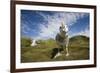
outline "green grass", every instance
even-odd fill
[[[33,62],[38,62],[53,61],[62,61],[77,60],[85,60],[89,59],[89,40],[87,38],[83,37],[77,37],[79,38],[75,37],[70,39],[69,48],[69,53],[70,55],[66,57],[64,53],[62,51],[62,55],[56,58],[50,58],[52,57],[52,53],[55,48],[59,48],[58,47],[56,43],[53,39],[46,40],[41,42],[36,46],[32,47],[28,46],[29,47],[26,46],[22,47],[21,50],[21,61],[22,63]]]
[[[27,49],[27,51],[22,53],[21,56],[21,62],[37,62],[50,61],[58,61],[71,60],[82,60],[89,59],[89,48],[69,48],[69,53],[71,54],[67,57],[66,58],[65,54],[63,54],[60,56],[54,59],[51,58],[52,54],[52,50],[54,49],[50,48],[52,49],[48,48],[50,49],[38,49],[32,48],[30,49],[24,48],[22,49]]]

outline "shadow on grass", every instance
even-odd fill
[[[53,48],[51,54],[51,59],[53,59],[57,53],[63,51],[63,49],[61,48]]]

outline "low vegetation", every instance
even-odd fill
[[[28,38],[21,38],[21,62],[25,63],[28,62],[37,62],[52,61],[62,61],[67,60],[65,61],[72,60],[84,60],[89,59],[89,39],[88,37],[79,35],[80,36],[75,36],[70,38],[69,47],[69,51],[70,55],[67,57],[66,58],[65,53],[64,55],[62,51],[62,55],[54,59],[55,58],[52,58],[53,53],[55,53],[59,48],[57,45],[55,40],[54,39],[42,40],[38,40],[36,41],[37,45],[33,46],[34,47],[30,46],[32,42],[32,40]]]

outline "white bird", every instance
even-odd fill
[[[32,40],[32,42],[31,46],[33,46],[37,45],[36,42],[36,40]]]

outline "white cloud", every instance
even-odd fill
[[[90,35],[90,31],[88,27],[86,27],[86,28],[78,34],[83,35],[89,37]]]
[[[21,28],[21,32],[25,34],[27,34],[30,29],[27,25],[23,23]]]
[[[70,13],[72,12],[68,13],[54,13],[56,14],[49,16],[51,15],[45,15],[45,14],[41,12],[37,12],[42,18],[43,16],[44,21],[48,22],[47,23],[47,25],[45,22],[40,24],[40,30],[39,37],[36,38],[55,38],[55,36],[59,31],[59,26],[60,26],[62,22],[67,25],[70,26],[71,26],[75,23],[76,23],[78,19],[83,18],[85,15],[85,13]],[[87,32],[86,30],[85,32]]]
[[[21,23],[21,31],[22,33],[27,34],[31,32],[31,31],[35,32],[33,31],[37,31],[33,29],[28,26],[29,23],[33,23],[29,21],[24,21],[22,22]]]
[[[89,27],[88,25],[85,29],[76,33],[75,33],[72,35],[70,37],[78,35],[81,35],[89,37],[90,36],[90,32]]]

